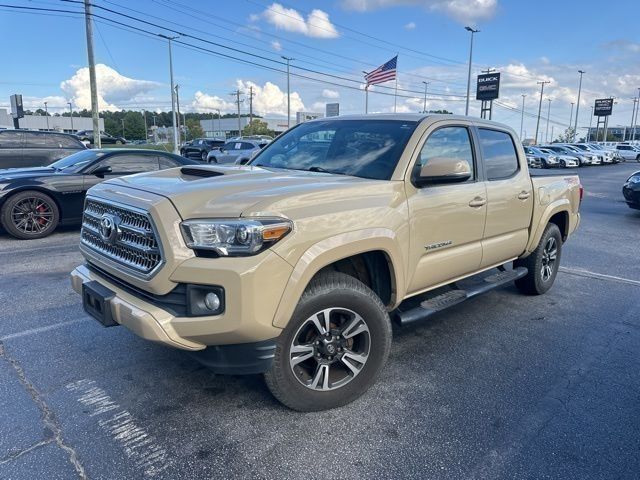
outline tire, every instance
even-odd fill
[[[115,143],[117,145],[123,145],[123,142],[120,140],[116,140]]]
[[[392,338],[391,324],[385,307],[373,291],[353,277],[337,272],[319,273],[310,283],[303,294],[288,325],[277,339],[275,357],[271,369],[264,374],[266,384],[276,399],[291,409],[304,412],[325,410],[346,405],[361,396],[376,380],[387,360]],[[326,331],[325,312],[329,312],[329,336],[323,335]],[[292,347],[297,347],[297,351],[292,359]]]
[[[636,158],[636,160],[639,164],[640,162],[640,156],[639,154]]]
[[[527,257],[514,262],[515,267],[525,266],[528,270],[528,274],[524,277],[515,281],[517,288],[523,293],[531,295],[539,295],[547,292],[553,284],[560,264],[562,244],[562,239],[560,231],[556,224],[548,223],[538,245],[534,251]]]
[[[14,195],[7,199],[0,212],[0,221],[7,232],[14,237],[20,239],[34,239],[46,237],[52,233],[56,228],[59,222],[59,210],[56,203],[50,196],[38,191],[24,191]]]
[[[214,157],[212,157],[209,159],[204,160],[210,164],[217,164],[218,162],[216,158]]]
[[[563,160],[561,160],[560,163],[560,167],[562,168],[566,168],[566,162]]]
[[[207,158],[208,152],[204,151],[201,154],[201,160],[206,163],[207,162]]]

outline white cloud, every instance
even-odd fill
[[[120,110],[115,102],[126,102],[134,99],[138,96],[156,88],[161,85],[156,82],[125,77],[109,66],[102,64],[96,64],[96,73],[99,110]],[[61,82],[60,87],[67,95],[78,109],[90,109],[91,105],[88,67],[84,67],[77,70],[75,74],[69,79]]]
[[[282,46],[280,42],[276,40],[273,40],[271,43],[272,48],[276,51],[278,51],[278,52],[282,50]]]
[[[286,115],[287,111],[287,96],[286,91],[281,90],[279,86],[271,82],[266,82],[262,87],[250,81],[237,80],[237,88],[244,92],[249,92],[249,87],[253,87],[254,98],[253,101],[253,108],[255,112],[261,115]],[[297,111],[305,111],[305,106],[298,92],[291,92],[291,113],[293,117]],[[244,110],[246,110],[248,106],[245,100]]]
[[[410,22],[403,26],[407,30],[414,30],[416,27],[416,23],[414,22]]]
[[[291,8],[287,8],[278,3],[274,3],[261,14],[264,18],[278,29],[301,34],[311,37],[322,38],[337,38],[339,34],[336,28],[331,22],[327,13],[321,10],[317,9],[312,10],[307,16],[307,20],[296,10]]]
[[[255,22],[259,20],[260,16],[257,14],[251,14],[249,15],[249,19],[251,22]]]
[[[209,95],[198,90],[195,94],[191,106],[196,112],[203,113],[209,113],[218,109],[223,113],[232,113],[236,111],[236,107],[234,103],[226,101],[223,99],[215,95]]]
[[[448,15],[461,22],[473,22],[482,19],[491,18],[495,12],[499,0],[342,0],[342,4],[346,9],[361,11],[367,11],[381,8],[399,6],[420,6],[428,10],[443,12]]]
[[[322,93],[322,97],[330,99],[336,99],[340,97],[340,96],[339,92],[334,90],[328,89],[323,89]]]

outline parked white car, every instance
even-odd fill
[[[579,167],[579,161],[577,157],[564,154],[559,154],[552,150],[544,148],[539,147],[539,150],[550,155],[554,155],[558,162],[560,168]]]
[[[620,144],[615,147],[617,152],[624,160],[635,160],[640,162],[640,148],[630,145]]]

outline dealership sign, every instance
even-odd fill
[[[490,73],[478,75],[477,79],[476,100],[487,101],[493,100],[499,98],[500,73]]]
[[[613,98],[606,98],[604,99],[596,99],[594,107],[594,116],[610,116],[612,113],[613,104],[614,100]]]
[[[327,103],[326,106],[326,111],[325,115],[326,117],[330,117],[339,116],[339,103]]]

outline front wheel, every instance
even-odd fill
[[[54,200],[44,193],[37,191],[25,191],[14,195],[6,201],[0,213],[0,218],[2,225],[9,234],[19,239],[35,239],[45,237],[51,234],[57,226],[59,221],[59,210]]]
[[[561,160],[560,163],[560,167],[562,168],[566,168],[566,162],[563,160]]]
[[[389,317],[383,304],[373,291],[353,277],[337,272],[320,273],[308,286],[298,304],[290,322],[278,339],[273,365],[265,375],[266,384],[274,396],[285,405],[295,410],[304,412],[330,409],[347,404],[359,397],[375,382],[388,357],[392,335]]]
[[[521,292],[532,295],[538,295],[546,293],[552,286],[556,277],[560,263],[562,243],[562,239],[560,231],[556,224],[550,223],[546,227],[538,245],[534,251],[527,257],[514,262],[514,266],[518,267],[523,266],[527,268],[528,272],[526,276],[516,281],[515,284]]]
[[[208,152],[204,151],[201,154],[201,158],[202,162],[206,162],[207,160],[207,158]]]
[[[636,160],[639,164],[640,162],[640,156],[639,154],[636,158]]]

